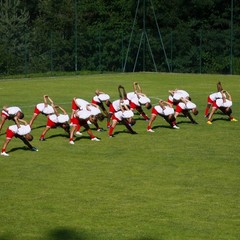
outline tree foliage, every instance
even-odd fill
[[[226,1],[222,0],[207,0],[197,1],[175,0],[171,1],[163,0],[98,0],[94,1],[86,0],[42,0],[38,1],[14,0],[0,0],[0,73],[42,72],[49,71],[97,70],[102,71],[122,71],[124,66],[126,71],[133,71],[134,67],[136,71],[155,71],[155,64],[158,71],[217,73],[229,73],[232,66],[235,74],[240,73],[240,24],[240,2],[235,0]]]

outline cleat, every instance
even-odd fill
[[[155,131],[151,129],[147,129],[147,132],[153,132]]]
[[[46,139],[44,138],[40,138],[39,141],[46,141]]]
[[[70,144],[74,145],[75,144],[74,141],[69,141],[69,145]]]
[[[207,124],[211,125],[213,123],[211,121],[207,121]]]
[[[113,135],[109,135],[109,138],[113,138],[114,136]]]
[[[8,156],[10,155],[5,152],[1,152],[1,155],[4,156]]]
[[[237,122],[238,120],[234,118],[230,119],[230,121]]]
[[[101,132],[106,131],[102,128],[98,128],[97,131],[99,132]]]
[[[107,128],[110,128],[112,126],[108,125],[107,124]]]
[[[90,140],[92,141],[99,141],[101,140],[96,137],[95,137]]]
[[[35,147],[33,147],[32,146],[31,151],[37,151],[39,150]]]
[[[83,134],[79,131],[78,130],[75,134],[80,136],[81,135]]]
[[[209,114],[209,113],[203,116],[206,118],[208,118]]]
[[[173,128],[175,129],[179,129],[181,128],[176,125],[173,125]]]

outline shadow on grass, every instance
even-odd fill
[[[215,118],[211,121],[213,122],[221,120],[224,121],[231,121],[227,118],[220,117],[222,118]]]
[[[158,238],[146,237],[142,237],[134,239],[135,240],[159,240],[162,238]]]
[[[89,135],[85,136],[80,136],[76,137],[74,141],[77,142],[82,140],[86,140],[90,141],[91,139]],[[101,140],[101,138],[97,137],[97,138]]]
[[[45,125],[40,125],[42,126],[33,127],[32,130],[33,130],[41,128],[45,128],[47,126]]]
[[[64,228],[58,228],[53,230],[49,232],[47,239],[50,240],[84,240],[97,239],[97,237],[95,236],[90,235],[90,234],[83,230],[81,231],[77,231],[73,229],[62,227]]]
[[[100,239],[96,234],[92,234],[84,230],[77,230],[70,228],[64,227],[60,227],[49,231],[44,237],[43,239],[42,237],[39,239],[50,240],[96,240]],[[132,238],[128,238],[125,240],[159,240],[163,238],[158,238],[147,236],[141,236],[143,237]],[[0,235],[0,240],[11,240],[20,239],[16,236],[15,236],[8,234],[9,235],[4,234],[6,235]]]
[[[192,125],[196,124],[197,125],[199,123],[192,123],[190,120],[186,121],[188,120],[184,121],[177,121],[177,125],[182,124],[192,124]]]
[[[0,235],[0,240],[13,240],[14,239],[13,236],[9,235],[2,235],[1,237]]]
[[[22,147],[17,147],[10,149],[12,150],[7,151],[8,153],[18,151],[19,150],[30,151],[32,150],[25,146]],[[0,238],[0,240],[1,240],[1,239]]]
[[[62,137],[69,138],[69,137],[70,136],[65,133],[61,133],[63,134],[58,134],[52,135],[48,137],[44,138],[47,139],[45,140],[58,137]]]
[[[151,128],[153,129],[164,128],[173,129],[170,125],[156,125]]]
[[[87,232],[83,230],[79,231],[73,230],[75,229],[66,228],[62,227],[64,228],[53,229],[55,230],[50,231],[48,235],[47,240],[94,240],[92,239],[96,240],[100,238],[95,234],[96,235],[94,235]],[[159,240],[162,238],[156,238],[148,236],[142,236],[144,237],[135,238],[131,238],[131,240]],[[130,240],[129,238],[128,240]]]

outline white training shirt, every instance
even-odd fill
[[[87,120],[92,114],[91,115],[91,111],[85,110],[79,110],[81,111],[77,111],[75,114],[75,116],[81,119]]]
[[[232,106],[232,101],[231,101],[227,99],[226,99],[224,103],[223,99],[217,99],[216,101],[216,105],[219,107],[227,107],[225,108],[230,107]]]
[[[196,108],[196,104],[192,103],[194,102],[188,101],[186,104],[182,102],[181,101],[178,105],[182,108],[180,109],[187,110],[191,110],[195,108]]]
[[[55,113],[54,112],[54,111],[53,107],[47,104],[46,106],[44,103],[40,103],[36,105],[36,108],[41,112],[47,115]]]
[[[168,106],[167,107],[166,105],[164,110],[160,105],[158,105],[153,108],[161,115],[167,116],[171,114],[174,114],[174,109]]]
[[[100,109],[91,105],[92,106],[88,106],[89,111],[90,109],[91,115],[97,116],[95,115],[97,115],[102,112],[100,110]]]
[[[120,100],[119,99],[114,101],[113,101],[112,105],[115,111],[119,111],[120,110]],[[129,105],[129,100],[123,100],[123,103],[122,101],[121,105]]]
[[[69,117],[68,114],[59,114],[61,115],[57,116],[57,119],[58,123],[64,123],[69,121]]]
[[[19,111],[22,112],[20,108],[15,106],[12,107],[8,107],[7,110],[8,111],[2,110],[3,114],[4,112],[7,116],[12,115],[16,115],[18,111],[19,113]]]
[[[89,102],[83,99],[77,98],[75,100],[76,105],[80,108],[79,109],[83,110],[82,109],[86,108],[87,105],[90,104]]]
[[[189,98],[189,96],[188,92],[187,92],[184,90],[176,90],[171,98],[169,95],[169,98],[170,102],[172,98],[172,101],[178,101],[182,98]]]
[[[217,93],[213,93],[209,95],[209,97],[212,101],[216,101],[218,99],[222,99],[222,93],[220,92],[215,92]]]
[[[8,127],[10,128],[9,129],[13,132],[19,135],[23,135],[22,136],[27,134],[31,132],[31,129],[29,125],[20,125],[20,128],[17,127],[17,125],[12,125]]]

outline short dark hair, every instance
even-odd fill
[[[21,119],[25,118],[24,117],[24,113],[20,112],[18,114],[18,118]]]
[[[101,121],[103,121],[105,117],[102,113],[100,113],[97,115],[97,119]]]
[[[151,103],[150,102],[146,104],[146,108],[149,109],[153,108],[152,107]]]
[[[33,140],[33,136],[30,134],[26,134],[25,137],[29,142]]]

